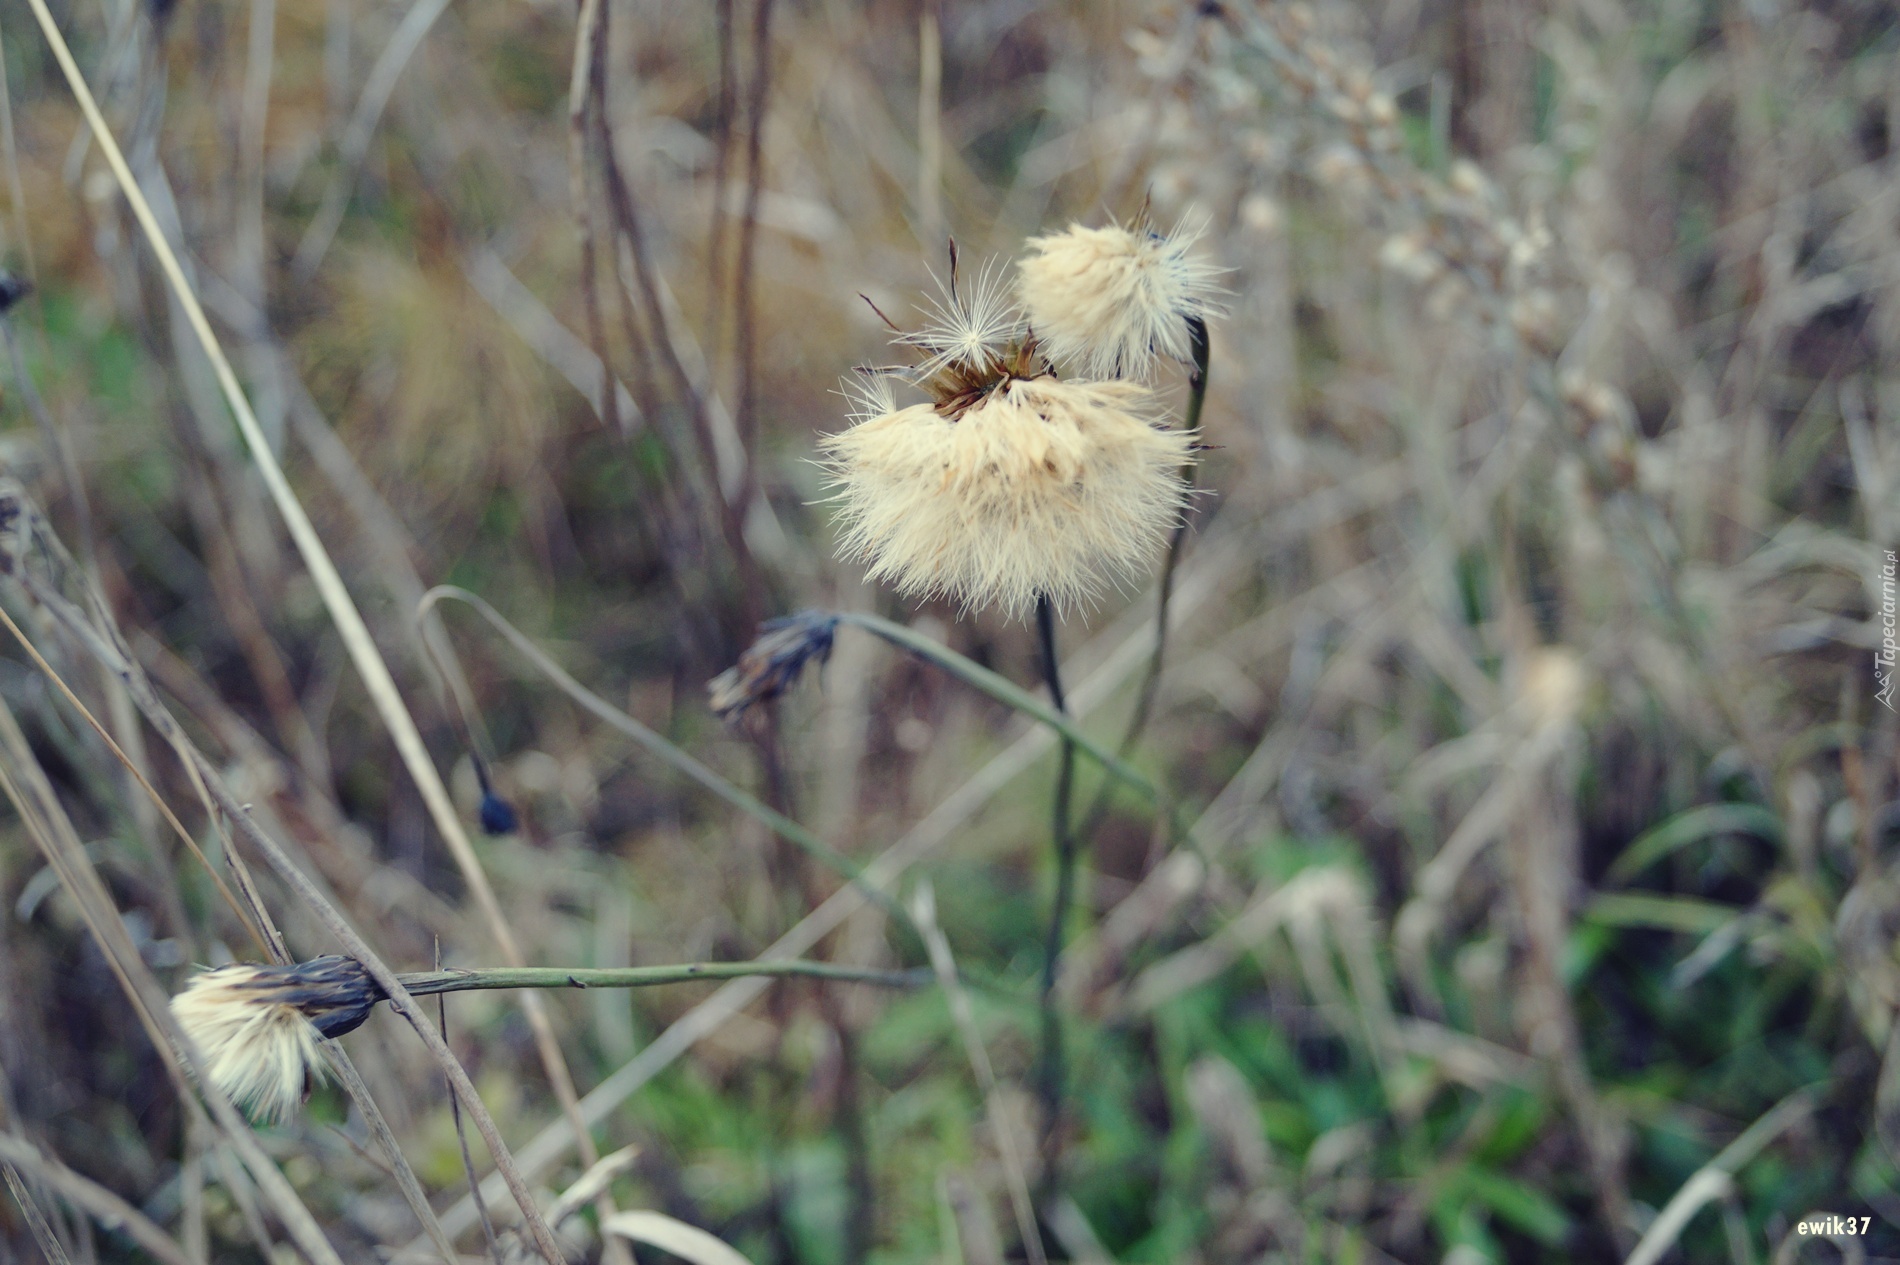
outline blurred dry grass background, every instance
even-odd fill
[[[425,588],[452,581],[484,595],[584,683],[866,863],[891,846],[932,884],[946,942],[987,988],[969,995],[998,1086],[985,1104],[945,997],[786,981],[699,1012],[708,987],[551,995],[547,1007],[601,1152],[638,1146],[611,1195],[712,1230],[759,1262],[994,1261],[1021,1255],[997,1129],[1034,1153],[1035,978],[1048,896],[1049,741],[985,698],[847,628],[821,677],[735,730],[713,721],[703,691],[769,617],[812,605],[884,612],[1023,682],[1036,679],[1030,630],[946,606],[902,607],[833,559],[813,438],[842,424],[839,375],[885,354],[873,303],[902,320],[949,234],[974,258],[1071,219],[1202,214],[1233,295],[1214,332],[1205,466],[1155,723],[1135,758],[1197,818],[1197,849],[1166,851],[1142,806],[1120,799],[1095,833],[1062,985],[1073,1089],[1062,1194],[1041,1209],[1049,1254],[1076,1261],[1801,1261],[1900,1253],[1900,725],[1875,694],[1884,552],[1900,547],[1900,23],[1884,2],[1395,0],[1375,5],[588,0],[584,5],[88,0],[55,11],[471,823],[481,756],[524,824],[479,851],[528,961],[567,967],[750,957],[799,926],[835,961],[920,965],[917,947],[873,910],[802,924],[839,882],[579,709],[461,609],[414,618]],[[38,289],[8,314],[0,461],[73,555],[10,553],[3,603],[219,863],[228,855],[184,768],[21,575],[78,599],[95,586],[129,650],[235,790],[393,965],[496,964],[502,957],[369,701],[24,2],[0,0],[6,83],[4,265]],[[224,1133],[177,1090],[60,878],[15,817],[0,826],[2,1260],[147,1260],[100,1202],[116,1191],[193,1261],[298,1260]],[[21,731],[0,753],[20,785],[44,778],[144,963],[163,984],[255,948],[113,754],[10,640],[0,690]],[[326,1086],[301,1121],[256,1135],[345,1260],[376,1261],[420,1235],[348,1098]],[[450,1005],[449,1036],[534,1183],[564,1191],[584,1168],[520,1007],[486,993]],[[438,1070],[388,1017],[344,1040],[461,1251],[484,1254]],[[1109,741],[1133,706],[1155,595],[1129,593],[1063,629],[1077,710]],[[336,950],[321,921],[260,869],[257,883],[297,957]],[[1829,1244],[1796,1231],[1810,1211],[1871,1217],[1870,1234]],[[565,1223],[578,1259],[601,1254],[590,1213]]]

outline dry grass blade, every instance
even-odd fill
[[[318,533],[290,485],[178,259],[101,114],[86,81],[43,0],[32,0],[35,15],[125,196],[133,210],[200,345],[213,366],[218,381],[273,500],[283,518],[377,710],[504,956],[513,964],[522,962],[521,951],[443,782],[387,666]],[[578,1131],[573,1083],[538,996],[526,992],[521,999],[551,1084]],[[549,1238],[543,1251],[554,1250]]]
[[[1024,1164],[1013,1125],[999,1105],[997,1078],[946,937],[937,923],[934,890],[927,880],[916,886],[910,906],[922,934],[941,987],[945,992],[951,1013],[985,1105],[985,1114],[1005,1172],[1010,1201],[1025,1255],[1035,1265],[1046,1261]]]
[[[0,1165],[7,1185],[36,1242],[49,1265],[72,1265],[71,1254],[67,1251],[62,1238],[54,1229],[14,1165],[9,1163]]]
[[[694,1265],[751,1265],[747,1258],[708,1232],[657,1212],[635,1211],[618,1214],[602,1224],[603,1234],[623,1237],[659,1248]]]
[[[1656,1265],[1674,1246],[1688,1223],[1701,1208],[1726,1196],[1736,1172],[1785,1131],[1812,1115],[1817,1105],[1817,1090],[1810,1086],[1794,1093],[1767,1112],[1684,1183],[1657,1216],[1626,1259],[1625,1265]]]
[[[191,1255],[142,1212],[106,1188],[76,1172],[25,1139],[0,1132],[0,1161],[31,1173],[74,1207],[85,1213],[106,1230],[125,1235],[162,1265],[198,1265]]]
[[[449,0],[417,0],[404,15],[372,69],[339,146],[339,169],[327,186],[318,210],[307,228],[292,263],[293,276],[306,283],[315,274],[334,239],[353,194],[378,123],[406,67],[434,23],[448,7]]]
[[[16,569],[15,577],[90,652],[127,684],[134,702],[153,726],[172,740],[193,768],[219,811],[265,858],[270,866],[377,981],[396,1010],[414,1027],[447,1075],[456,1094],[475,1122],[544,1257],[553,1265],[560,1265],[560,1251],[539,1213],[536,1202],[467,1074],[393,971],[277,843],[256,824],[248,807],[231,792],[218,768],[186,738],[148,683],[83,616],[29,573]],[[220,1094],[211,1096],[215,1108],[220,1102],[242,1129],[242,1123]],[[246,1128],[238,1144],[255,1146]],[[171,1024],[170,1011],[161,1005],[166,1024]]]
[[[242,879],[252,920],[230,895],[221,878],[159,794],[40,653],[4,610],[0,610],[0,619],[46,677],[102,739],[145,790],[213,878],[261,949],[280,963],[290,961],[281,939],[239,858],[229,851],[235,873]],[[340,1080],[363,1113],[366,1122],[391,1165],[402,1193],[424,1230],[447,1261],[455,1255],[415,1175],[366,1084],[341,1046],[327,1046],[325,1051]],[[114,674],[121,688],[129,689],[130,673]],[[209,795],[199,778],[197,783],[209,803]],[[180,755],[189,760],[192,752],[181,748]],[[188,765],[196,776],[197,767]]]

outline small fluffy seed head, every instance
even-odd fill
[[[843,553],[870,561],[869,577],[913,596],[949,596],[972,608],[994,603],[1013,616],[1027,615],[1042,594],[1063,608],[1090,601],[1107,582],[1126,582],[1143,575],[1169,537],[1187,498],[1179,469],[1191,459],[1192,435],[1157,423],[1151,394],[1137,384],[1064,382],[1046,377],[1007,379],[970,406],[953,412],[925,403],[870,418],[823,440],[840,508]]]
[[[310,1079],[320,1072],[319,1037],[338,1036],[359,1026],[382,995],[360,963],[350,958],[330,956],[286,967],[236,964],[200,973],[171,1002],[172,1013],[202,1057],[204,1076],[250,1115],[268,1122],[282,1122],[292,1117],[303,1102]]]
[[[1185,223],[1164,237],[1141,226],[1090,228],[1074,225],[1062,232],[1028,240],[1029,253],[1019,262],[1018,293],[1032,330],[1051,358],[1083,378],[1148,378],[1158,355],[1185,360],[1191,351],[1188,320],[1217,314],[1219,268],[1192,254],[1202,229]]]

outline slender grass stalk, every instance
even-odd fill
[[[1043,1168],[1040,1182],[1045,1200],[1060,1188],[1061,1131],[1060,1120],[1066,1072],[1060,1015],[1055,994],[1064,932],[1074,894],[1075,872],[1081,841],[1071,829],[1075,744],[1065,735],[1061,741],[1052,816],[1052,840],[1055,858],[1055,883],[1045,938],[1040,997],[1042,1043],[1037,1080],[1042,1109]],[[1069,715],[1060,675],[1054,608],[1047,596],[1038,599],[1036,615],[1043,676],[1055,709],[1065,717]]]
[[[7,613],[0,608],[0,621],[71,705],[83,716],[113,755],[136,781],[204,870],[233,914],[262,951],[268,952],[270,947],[259,924],[241,903],[197,843],[195,837],[182,825],[168,804],[104,726],[93,716]]]
[[[0,1163],[26,1171],[77,1210],[91,1217],[102,1228],[125,1235],[161,1265],[197,1265],[197,1260],[140,1210],[105,1187],[76,1172],[23,1137],[0,1132]]]
[[[1016,1134],[1009,1126],[999,1103],[999,1086],[995,1073],[947,938],[937,921],[934,889],[927,878],[918,884],[913,894],[913,911],[924,938],[927,949],[976,1080],[1004,1173],[1012,1207],[1027,1260],[1033,1265],[1044,1265],[1045,1258],[1022,1158],[1016,1150]]]
[[[195,769],[195,775],[216,808],[265,859],[280,878],[375,979],[394,1008],[408,1020],[448,1076],[455,1091],[482,1134],[497,1171],[522,1212],[538,1249],[550,1265],[560,1265],[561,1255],[518,1166],[465,1071],[428,1021],[411,995],[363,937],[268,833],[262,830],[224,780],[219,768],[184,735],[138,666],[72,605],[28,570],[16,565],[12,573],[33,597],[126,686],[131,699],[145,717]],[[243,1119],[222,1094],[205,1095],[218,1119],[245,1157],[246,1167],[253,1167],[252,1152],[266,1167]],[[274,1169],[257,1173],[259,1184],[294,1199],[294,1193]],[[141,1020],[169,1025],[164,1031],[183,1039],[162,1002],[151,1017],[141,1008]],[[312,1259],[334,1262],[335,1254],[327,1252]],[[189,1060],[202,1071],[202,1060],[193,1052]],[[0,781],[4,781],[5,762],[0,760]],[[305,1246],[306,1255],[319,1251],[317,1246]]]
[[[616,968],[511,967],[405,973],[397,977],[412,996],[458,992],[521,989],[549,989],[640,988],[708,980],[720,981],[746,977],[805,977],[901,988],[925,985],[934,978],[929,970],[895,971],[861,968],[827,962],[797,959],[772,961],[755,960]]]
[[[67,701],[110,748],[115,756],[140,784],[214,879],[263,953],[283,963],[289,960],[281,937],[247,876],[244,885],[256,923],[239,908],[218,874],[164,800],[75,693],[6,612],[0,608],[0,621]],[[453,1250],[381,1110],[345,1051],[339,1046],[329,1050],[338,1078],[358,1105],[371,1132],[388,1158],[400,1190],[426,1233],[445,1256],[453,1258]],[[205,800],[208,813],[216,811],[196,769],[188,767]],[[233,847],[226,852],[235,874],[248,876]],[[133,696],[123,678],[114,677],[127,689],[128,700]],[[180,750],[182,760],[190,757]]]
[[[517,963],[524,960],[519,945],[414,720],[366,624],[310,518],[295,493],[180,262],[104,118],[89,85],[44,0],[29,0],[37,21],[102,152],[214,373],[262,478],[377,711],[503,956]],[[577,1098],[570,1073],[537,995],[527,994],[522,1001],[545,1072],[577,1134],[584,1132],[576,1112]],[[552,1261],[560,1257],[552,1237],[531,1204],[523,1210],[542,1254]]]
[[[471,1196],[474,1200],[483,1235],[483,1240],[491,1265],[505,1265],[502,1250],[476,1173],[461,1111],[451,1084],[448,1095],[452,1122],[457,1139],[464,1176]],[[445,1044],[449,1041],[446,997],[437,995],[438,1032]],[[441,970],[441,952],[439,939],[435,943],[434,964],[437,970]],[[559,1221],[549,1215],[548,1222],[551,1229],[558,1227]]]

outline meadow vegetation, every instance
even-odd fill
[[[215,1262],[438,1260],[771,1262],[1811,1262],[1900,1256],[1900,734],[1891,673],[1900,494],[1900,20],[1882,0],[1456,0],[475,2],[0,0],[0,304],[0,1176],[0,1260]],[[848,482],[886,402],[860,370],[927,360],[910,422],[961,443],[981,418],[1101,410],[1140,442],[1144,526],[1078,542],[1111,583],[996,580],[1039,556]],[[1147,225],[1192,273],[1209,362],[1201,405],[1189,325],[1169,319],[1110,353],[1060,345],[1089,378],[1119,378],[1154,348],[1151,390],[1054,378],[1013,324],[999,388],[923,335],[954,265],[968,294],[1070,226]],[[258,1038],[227,1005],[279,977],[200,969],[334,956],[295,984],[327,989],[318,1026],[275,1011],[272,1063],[244,1066],[234,1106],[206,1054],[179,1043],[168,999]],[[943,548],[958,550],[958,583],[917,578]],[[90,131],[75,83],[88,84],[116,147]],[[633,968],[732,963],[705,980]],[[1087,445],[1056,456],[1096,480]]]

